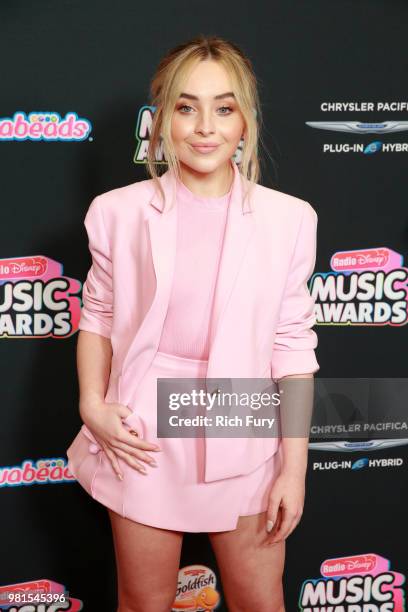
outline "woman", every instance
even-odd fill
[[[119,585],[119,611],[169,611],[175,598],[183,532],[208,531],[220,571],[228,610],[284,611],[282,580],[286,538],[300,520],[304,501],[308,437],[271,438],[157,437],[156,378],[183,378],[215,381],[212,394],[219,392],[225,378],[311,378],[319,368],[315,355],[314,302],[305,284],[313,271],[315,260],[317,215],[309,203],[257,184],[259,169],[257,154],[260,107],[251,63],[235,45],[217,37],[200,37],[174,48],[161,62],[151,83],[152,103],[156,108],[148,152],[148,167],[152,178],[102,194],[92,201],[85,220],[93,262],[84,285],[77,357],[82,428],[68,450],[69,468],[86,491],[108,508],[114,539]],[[155,157],[161,138],[169,169],[160,178],[156,176]],[[233,159],[243,138],[240,170]]]

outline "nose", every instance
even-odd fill
[[[214,125],[213,118],[211,110],[206,111],[198,112],[197,117],[196,132],[203,134],[209,134],[214,133]]]

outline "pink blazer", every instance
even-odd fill
[[[243,189],[249,182],[240,174],[237,164],[233,162],[234,176],[224,244],[215,294],[210,336],[211,341],[207,375],[207,391],[222,390],[222,378],[272,378],[276,380],[287,375],[316,372],[319,368],[315,353],[318,335],[311,329],[315,324],[314,301],[306,285],[315,267],[317,214],[309,203],[293,196],[256,184],[249,199],[242,200]],[[151,363],[157,350],[170,296],[176,247],[177,202],[173,199],[175,183],[172,172],[168,170],[159,178],[165,194],[164,206],[151,178],[98,195],[91,203],[85,218],[92,264],[83,287],[83,306],[78,328],[110,338],[113,352],[110,377],[105,401],[137,405],[138,385]],[[280,444],[277,438],[208,438],[204,439],[206,445],[205,482],[249,473],[276,452]],[[84,453],[94,453],[95,463],[87,462],[87,477],[91,480],[98,466],[97,453],[103,452],[87,427],[83,424],[69,458],[75,467],[75,454],[83,459]]]

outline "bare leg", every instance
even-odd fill
[[[266,518],[266,512],[255,515],[240,516],[236,530],[221,532],[213,532],[208,534],[217,560],[229,612],[246,612],[254,610],[258,612],[285,612],[282,579],[284,566],[286,545],[285,541],[269,544],[266,538],[275,532],[275,527],[269,535],[265,530]],[[280,519],[280,513],[278,513],[277,526]]]
[[[183,537],[183,533],[149,526],[129,520],[108,509],[111,522],[116,561],[118,580],[118,595],[119,603],[118,612],[168,612],[171,608],[175,598]]]

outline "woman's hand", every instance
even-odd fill
[[[269,498],[269,503],[267,513],[267,532],[270,525],[272,530],[267,542],[271,544],[287,538],[299,522],[303,513],[304,500],[305,496],[305,476],[304,472],[288,472],[282,471],[276,479],[272,487]],[[268,522],[271,521],[272,525]]]
[[[117,458],[123,459],[132,467],[139,470],[143,475],[147,473],[144,465],[136,459],[144,461],[155,467],[157,462],[145,450],[157,451],[161,450],[159,446],[138,438],[138,433],[131,429],[127,429],[121,420],[133,413],[131,409],[119,403],[109,403],[101,401],[94,403],[92,407],[82,408],[80,412],[82,421],[91,432],[108,457],[117,476],[123,480],[123,475]]]

